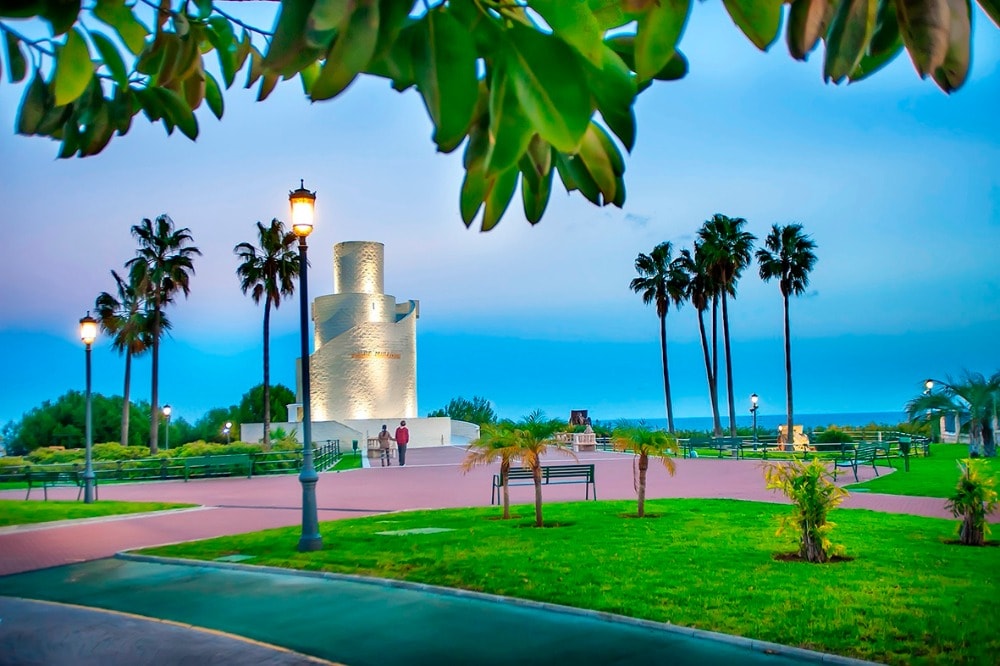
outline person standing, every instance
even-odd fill
[[[391,454],[390,442],[393,438],[387,430],[387,425],[383,424],[382,428],[377,437],[380,449],[380,458],[383,466],[391,466],[390,454]]]
[[[405,420],[402,420],[399,427],[395,430],[395,441],[397,442],[397,446],[399,458],[399,466],[405,466],[405,460],[407,445],[409,441],[409,435]]]

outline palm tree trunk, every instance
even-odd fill
[[[996,457],[996,448],[993,436],[993,432],[991,416],[988,415],[981,420],[980,425],[983,447],[983,455],[986,457]]]
[[[672,404],[669,376],[667,347],[666,330],[666,315],[660,317],[660,329],[662,360],[666,409],[668,424],[668,432],[672,434],[675,432],[673,417]]]
[[[263,413],[264,418],[263,425],[264,429],[262,447],[264,451],[270,451],[270,424],[271,420],[270,407],[269,374],[269,320],[271,300],[268,296],[265,301],[263,332]]]
[[[705,325],[703,319],[703,311],[699,309],[698,316],[699,330],[703,352],[711,404],[713,417],[713,432],[717,435],[721,433],[721,426],[718,407],[717,394],[715,388],[715,379],[713,375],[711,358],[707,338]]]
[[[727,388],[729,415],[730,437],[736,437],[735,407],[734,400],[730,339],[727,297],[725,290],[722,291],[722,316],[724,345],[726,357]]]
[[[501,477],[503,497],[503,510],[502,519],[506,520],[510,519],[509,498],[509,489],[508,482],[510,465],[510,461],[503,461],[501,464]]]
[[[719,297],[715,295],[712,302],[712,383],[711,391],[714,414],[714,433],[717,437],[722,435],[721,420],[719,415],[718,402],[718,314]]]
[[[129,446],[130,389],[131,350],[126,346],[122,412],[121,425],[120,444],[123,446]]]
[[[793,412],[792,373],[790,342],[789,299],[787,294],[783,294],[784,314],[785,360],[786,372],[787,429],[787,441],[792,444],[792,450],[794,450],[794,440],[793,425],[794,421]]]
[[[158,386],[160,327],[160,304],[158,296],[154,301],[154,315],[152,347],[151,392],[151,417],[150,442],[150,455],[155,456],[158,452],[158,422],[159,418],[158,397]]]
[[[543,527],[542,506],[541,471],[540,461],[533,466],[533,477],[535,492],[535,507],[536,527]]]
[[[646,477],[648,466],[648,454],[644,453],[640,454],[639,462],[638,483],[637,493],[638,495],[638,505],[637,509],[638,517],[641,518],[645,516]]]

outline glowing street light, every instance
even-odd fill
[[[750,411],[753,418],[753,450],[756,451],[758,442],[757,421],[757,413],[759,406],[759,396],[754,392],[750,397],[751,403]]]
[[[94,484],[95,476],[92,464],[92,422],[91,393],[91,359],[92,345],[96,338],[98,330],[97,322],[88,311],[84,318],[80,318],[80,338],[85,345],[86,367],[85,432],[85,468],[83,476],[84,482],[84,503],[92,503],[94,499]]]
[[[169,450],[169,425],[172,409],[170,405],[166,404],[162,409],[162,413],[164,417],[165,421],[165,450]]]
[[[233,424],[231,421],[227,421],[224,426],[223,432],[226,437],[226,443],[229,444],[230,442],[230,435]]]

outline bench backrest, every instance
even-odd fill
[[[587,465],[560,465],[543,467],[544,474],[549,478],[564,478],[582,476],[592,477],[594,473],[594,464]]]

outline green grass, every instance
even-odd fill
[[[99,501],[88,505],[81,502],[52,500],[47,502],[18,500],[0,500],[0,527],[38,523],[81,518],[97,517],[191,507],[197,505],[148,502]]]
[[[796,550],[795,535],[775,535],[778,517],[792,509],[782,505],[726,500],[649,500],[646,509],[659,517],[636,520],[634,502],[584,502],[545,505],[546,529],[533,528],[532,506],[513,507],[517,520],[499,521],[497,510],[482,508],[408,512],[323,523],[324,551],[297,553],[298,527],[149,549],[144,553],[209,560],[232,554],[253,555],[252,564],[358,574],[413,581],[583,607],[892,663],[993,663],[1000,652],[1000,638],[993,625],[1000,568],[1000,547],[971,548],[944,543],[955,538],[956,521],[855,510],[834,510],[834,542],[843,544],[851,560],[820,565],[775,560],[774,554]],[[454,531],[400,536],[377,533],[423,527],[449,528]]]
[[[902,458],[893,458],[893,464],[897,471],[892,474],[861,483],[845,486],[849,491],[860,489],[878,493],[946,498],[954,492],[960,473],[956,460],[968,457],[968,446],[963,444],[945,445],[932,445],[932,455],[928,457],[910,457],[910,472],[903,471],[904,462]],[[995,458],[986,460],[991,475],[997,477],[1000,470],[1000,462]]]
[[[336,463],[332,469],[332,471],[341,471],[353,469],[360,469],[362,466],[362,460],[361,455],[354,455],[350,453],[344,456]]]

